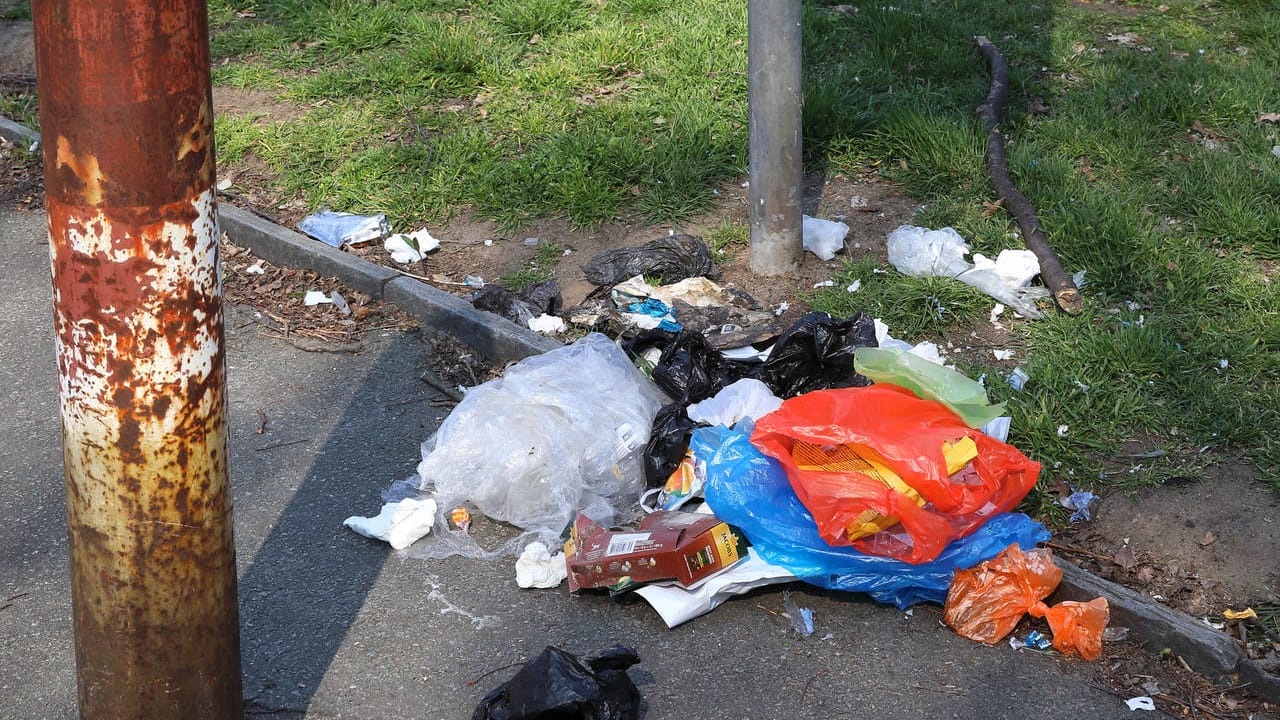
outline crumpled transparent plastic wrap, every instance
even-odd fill
[[[501,377],[471,389],[423,447],[423,459],[418,467],[420,490],[433,491],[443,513],[459,505],[473,508],[486,516],[531,532],[545,542],[553,542],[579,510],[606,525],[626,518],[625,512],[637,507],[645,482],[642,454],[655,415],[663,400],[660,391],[634,367],[624,351],[602,334],[591,334],[571,345],[516,363]],[[439,555],[428,547],[412,554]],[[452,532],[445,532],[437,540],[447,542]],[[463,551],[442,553],[475,555]]]

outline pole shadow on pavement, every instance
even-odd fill
[[[441,414],[427,404],[434,394],[418,378],[415,365],[426,348],[414,333],[398,333],[378,346],[375,360],[366,357],[302,353],[281,343],[253,343],[265,355],[238,374],[232,349],[232,483],[236,506],[238,548],[251,562],[240,564],[241,638],[246,702],[263,710],[301,712],[307,708],[378,578],[389,551],[386,545],[357,537],[341,525],[352,514],[377,514],[382,489],[414,472],[418,445],[434,427],[426,421]],[[258,435],[260,409],[267,418],[267,433]],[[323,427],[328,432],[307,439]],[[278,353],[284,364],[272,361]]]

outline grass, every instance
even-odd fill
[[[745,29],[745,8],[711,1],[504,0],[490,3],[401,0],[378,2],[355,0],[214,0],[210,3],[216,83],[265,91],[298,104],[320,107],[291,122],[236,129],[247,142],[222,147],[218,160],[231,164],[251,152],[281,175],[281,192],[352,211],[385,211],[393,221],[441,220],[464,204],[513,232],[534,217],[556,215],[588,228],[625,214],[666,221],[710,207],[714,182],[742,172],[746,149],[740,119],[745,111],[745,58],[739,37]]]
[[[1257,3],[1130,2],[1127,12],[1093,12],[1070,3],[1030,4],[1018,9],[963,2],[945,3],[959,12],[939,12],[924,2],[885,7],[858,4],[860,21],[846,24],[847,42],[876,50],[822,62],[809,73],[879,79],[841,133],[826,127],[809,132],[823,161],[840,170],[873,163],[928,204],[920,224],[954,226],[984,254],[1019,243],[1007,214],[984,217],[982,202],[994,200],[983,167],[984,140],[971,110],[985,93],[986,73],[967,39],[979,33],[997,39],[1013,67],[1006,128],[1012,174],[1037,207],[1056,250],[1070,270],[1087,269],[1086,312],[1078,318],[1059,314],[1022,326],[1023,364],[1032,379],[1020,393],[1010,389],[994,366],[964,369],[986,375],[993,400],[1008,400],[1014,419],[1012,441],[1046,465],[1041,491],[1031,502],[1048,505],[1045,488],[1061,479],[1082,487],[1130,489],[1178,476],[1203,474],[1208,462],[1232,458],[1254,463],[1275,488],[1280,452],[1271,430],[1280,420],[1280,296],[1273,284],[1280,247],[1280,159],[1272,155],[1280,127],[1257,119],[1280,108],[1280,91],[1271,80],[1280,65],[1280,43],[1262,29],[1280,19],[1280,8]],[[865,301],[905,337],[926,339],[984,324],[989,301],[954,283],[875,273],[874,262],[847,266],[836,287],[860,278],[864,289],[855,295],[833,289],[817,295],[817,305],[834,312],[849,312]],[[1130,48],[1106,38],[1136,31],[1144,42]],[[1033,98],[1048,105],[1048,115],[1027,112]],[[1152,451],[1166,453],[1158,458],[1126,457]]]
[[[31,13],[30,0],[17,0],[7,4],[0,13],[0,20],[9,21],[31,20]]]
[[[1020,392],[1009,387],[993,360],[961,368],[985,379],[993,400],[1007,400],[1014,419],[1011,441],[1046,467],[1031,506],[1048,509],[1054,483],[1120,491],[1204,472],[1214,461],[1248,462],[1280,490],[1280,295],[1275,286],[1280,247],[1280,124],[1265,118],[1280,111],[1279,6],[1254,0],[1142,0],[1084,5],[1064,0],[994,3],[977,0],[809,0],[804,6],[806,162],[837,174],[875,168],[925,205],[917,224],[954,227],[985,255],[1022,243],[1007,213],[983,213],[993,196],[983,164],[985,140],[973,112],[987,91],[989,76],[970,39],[979,33],[995,40],[1011,62],[1010,100],[1004,125],[1012,177],[1033,202],[1066,268],[1087,271],[1086,312],[1013,325],[1018,356],[1031,379]],[[218,118],[219,162],[226,167],[253,156],[278,174],[277,198],[357,212],[385,211],[397,225],[445,220],[464,205],[513,232],[535,217],[557,216],[590,228],[612,219],[679,221],[711,206],[715,184],[746,173],[746,3],[703,0],[210,0],[216,83],[265,93],[306,110],[293,118]],[[815,306],[842,315],[866,308],[885,319],[900,338],[940,341],[986,324],[991,301],[959,282],[905,277],[865,259],[841,268],[835,288],[812,295]],[[747,225],[730,219],[707,235],[718,257],[747,245]],[[517,286],[549,276],[555,263],[548,248],[508,281]]]

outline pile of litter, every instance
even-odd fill
[[[574,343],[512,365],[500,377],[468,389],[438,431],[424,443],[417,475],[393,486],[376,518],[349,517],[347,527],[420,558],[516,556],[516,580],[521,588],[555,588],[567,579],[569,592],[638,593],[674,628],[755,587],[799,581],[838,591],[857,592],[904,609],[922,601],[944,604],[946,623],[963,636],[994,645],[1007,638],[1025,615],[1047,620],[1046,631],[1015,642],[1098,658],[1108,615],[1107,602],[1044,604],[1062,577],[1049,550],[1035,547],[1050,538],[1044,526],[1013,510],[1038,481],[1040,465],[1006,442],[1010,422],[1003,405],[990,403],[984,385],[944,365],[932,343],[905,344],[865,312],[841,319],[813,311],[779,332],[778,319],[746,294],[716,285],[709,251],[699,238],[674,234],[642,246],[611,251],[592,260],[583,270],[601,289],[580,306],[566,310],[553,281],[515,291],[479,281],[471,285],[473,304],[527,326],[558,332],[571,324],[589,332]],[[956,233],[903,226],[889,238],[890,260],[905,274],[955,276],[1033,318],[1044,289],[1029,288],[1035,260],[1007,250],[996,261],[964,259],[970,248]],[[568,668],[589,687],[612,686],[638,658],[582,661],[551,647],[509,686],[488,696],[475,717],[504,717],[502,708],[557,668]],[[847,227],[807,220],[808,249],[825,256],[841,250]],[[482,547],[469,527],[476,514],[517,527],[521,533],[497,547]],[[387,250],[408,256],[435,241],[425,233],[388,239]],[[812,613],[799,607],[787,611],[799,632],[813,633]],[[589,680],[599,661],[612,670],[604,681]],[[1028,378],[1019,368],[1008,380],[1016,387]],[[1077,511],[1087,514],[1089,498],[1081,496]]]
[[[835,590],[864,593],[902,608],[924,601],[947,604],[948,621],[961,633],[992,644],[1005,638],[1023,613],[1048,617],[1057,648],[1096,658],[1107,613],[1104,599],[1081,611],[1040,605],[1060,578],[1046,549],[1017,553],[1049,538],[1042,525],[1012,510],[1035,484],[1041,467],[1004,441],[1009,421],[976,381],[921,357],[929,348],[905,348],[864,313],[844,320],[813,312],[747,359],[713,349],[697,332],[642,331],[622,345],[598,333],[509,367],[503,376],[470,389],[436,434],[425,443],[417,477],[401,484],[376,518],[349,518],[348,527],[421,557],[516,555],[520,587],[554,588],[566,577],[571,591],[638,592],[674,627],[758,586],[799,580]],[[483,548],[468,531],[473,512],[515,526],[524,532],[499,548]]]

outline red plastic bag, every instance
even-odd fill
[[[944,621],[963,637],[993,645],[1011,633],[1025,613],[1045,618],[1050,627],[1054,647],[1066,654],[1078,654],[1087,661],[1101,656],[1102,635],[1109,620],[1109,607],[1105,598],[1097,598],[1087,603],[1068,601],[1049,607],[1043,602],[1057,587],[1063,575],[1054,563],[1051,550],[1034,548],[1024,553],[1016,543],[999,555],[970,569],[956,571],[944,608]]]
[[[851,545],[863,552],[919,564],[933,560],[949,542],[972,532],[990,517],[1013,509],[1034,485],[1041,467],[1016,449],[967,426],[960,417],[940,403],[921,399],[906,390],[886,383],[866,387],[816,391],[785,401],[779,410],[760,419],[751,441],[763,452],[779,460],[798,496],[813,516],[822,537],[831,545]]]

